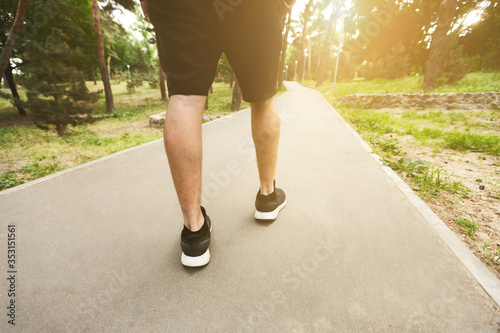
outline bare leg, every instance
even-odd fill
[[[202,149],[202,139],[201,130],[203,110],[206,96],[193,96],[173,95],[170,100],[164,124],[164,142],[167,155],[173,180],[184,219],[184,224],[190,231],[198,231],[203,225],[204,219],[200,209],[201,193]]]
[[[257,160],[261,189],[261,194],[268,195],[274,191],[273,183],[275,178],[275,174],[277,161],[278,146],[280,134],[280,118],[278,110],[275,103],[274,97],[262,101],[250,103],[251,105],[252,134],[254,143],[256,150]]]

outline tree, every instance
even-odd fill
[[[478,56],[478,65],[479,69],[490,70],[500,70],[500,5],[499,1],[489,1],[489,3],[485,9],[483,15],[484,19],[478,22],[471,27],[469,33],[462,37],[460,42],[464,47],[464,51],[470,56]]]
[[[15,44],[19,36],[24,20],[25,14],[29,4],[29,0],[20,0],[18,6],[16,13],[15,19],[14,21],[6,42],[5,43],[0,54],[0,73],[3,73],[10,61],[11,54]]]
[[[101,76],[103,82],[106,102],[106,111],[109,113],[114,113],[114,104],[111,86],[109,75],[105,62],[104,46],[102,29],[101,27],[100,12],[97,0],[91,0],[93,23],[96,37],[97,49],[97,59]]]
[[[32,43],[27,53],[30,62],[24,69],[22,80],[27,90],[27,100],[25,104],[30,110],[36,125],[43,129],[49,129],[49,125],[54,125],[59,136],[64,136],[68,125],[76,125],[86,119],[80,116],[90,114],[92,106],[97,100],[97,93],[90,93],[85,85],[84,76],[74,67],[68,67],[64,64],[75,54],[63,40],[64,36],[60,30],[56,29],[42,45]]]
[[[20,102],[20,97],[17,91],[16,85],[13,78],[12,68],[10,62],[12,51],[16,42],[18,38],[24,21],[25,14],[29,4],[29,0],[20,0],[17,9],[15,18],[9,33],[8,37],[2,47],[2,50],[0,54],[0,76],[2,72],[5,75],[13,96],[14,104],[17,108],[20,115],[24,116],[27,114]]]
[[[339,15],[339,11],[342,5],[342,1],[336,0],[331,0],[332,12],[329,20],[321,54],[320,55],[318,67],[317,72],[317,81],[316,86],[318,87],[322,86],[324,80],[324,76],[333,38],[335,34],[335,25],[337,21]]]
[[[282,37],[282,44],[281,51],[280,60],[278,68],[278,90],[281,90],[282,88],[284,78],[283,76],[283,72],[285,69],[285,64],[287,53],[288,43],[288,39],[291,27],[291,12],[287,14],[287,16],[285,26],[285,31]]]
[[[307,28],[313,13],[313,10],[314,0],[309,0],[306,5],[301,19],[302,27],[302,31],[300,41],[301,63],[302,64],[299,63],[300,68],[305,68],[304,63],[305,65],[306,58],[305,54],[306,40],[308,31]],[[306,73],[302,73],[302,78],[304,78]]]
[[[437,26],[432,38],[430,49],[430,53],[425,65],[424,78],[422,89],[426,91],[434,90],[437,78],[438,78],[441,72],[441,67],[444,60],[444,56],[449,48],[449,42],[447,38],[452,23],[457,13],[458,4],[458,0],[442,0],[439,11],[439,16]]]

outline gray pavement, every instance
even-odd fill
[[[204,125],[203,202],[214,224],[211,247],[212,261],[205,269],[186,269],[181,266],[179,241],[182,222],[162,143],[156,141],[0,194],[0,306],[3,310],[0,331],[39,332],[195,332],[269,331],[284,332],[400,332],[404,331],[445,332],[498,332],[500,319],[495,303],[389,176],[384,171],[359,140],[316,91],[288,82],[289,91],[277,100],[283,122],[276,184],[288,194],[288,204],[274,224],[258,224],[253,219],[254,198],[258,188],[258,178],[250,131],[250,112],[246,110]],[[7,227],[10,223],[16,226],[15,300],[16,312],[15,327],[7,323],[9,310],[7,252]]]

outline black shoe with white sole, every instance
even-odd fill
[[[260,191],[257,194],[255,203],[256,209],[255,213],[254,218],[259,221],[274,221],[277,217],[281,209],[285,207],[287,200],[286,196],[283,190],[275,187],[275,181],[274,184],[274,190],[272,194],[266,195],[261,194]]]
[[[188,228],[184,227],[181,234],[181,244],[182,252],[181,261],[184,266],[191,267],[200,267],[208,264],[210,260],[210,254],[209,249],[212,227],[210,219],[206,213],[204,207],[200,207],[204,218],[204,223],[201,229],[195,232],[191,232]]]

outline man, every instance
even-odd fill
[[[181,234],[182,265],[192,267],[205,266],[210,260],[209,244],[212,224],[201,203],[202,142],[201,129],[203,110],[209,89],[213,81],[220,56],[225,53],[238,79],[244,100],[251,104],[252,135],[256,150],[260,187],[256,197],[255,220],[274,221],[287,202],[285,194],[281,189],[275,187],[275,175],[280,127],[280,118],[274,100],[281,44],[282,15],[290,10],[294,0],[140,0],[146,18],[155,26],[160,60],[166,74],[170,99],[164,125],[164,143],[173,179],[184,220],[184,227]]]

